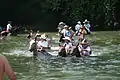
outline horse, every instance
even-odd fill
[[[46,59],[50,58],[49,59],[53,56],[52,55],[48,53],[48,52],[44,50],[40,51],[37,50],[37,45],[36,47],[37,43],[35,40],[31,40],[30,42],[29,49],[30,52],[33,52],[33,56],[36,57],[41,58],[39,59],[44,59],[42,58]]]
[[[0,36],[1,40],[6,38],[8,36],[9,32],[5,31],[2,31],[0,34]]]
[[[63,42],[62,43],[64,42],[63,37],[64,39],[64,35],[62,33],[60,36],[59,42]]]
[[[58,56],[65,57],[67,57],[67,52],[66,54],[65,48],[62,48],[60,52],[58,52]]]
[[[46,51],[47,50],[38,51],[36,46],[37,42],[35,40],[31,40],[30,42],[29,51],[32,52],[33,52],[33,56],[37,57],[38,56],[40,58],[44,58],[42,57],[46,58],[49,58],[55,56],[51,54]],[[59,51],[57,56],[66,57],[73,57],[71,56],[81,57],[82,56],[79,51],[78,49],[78,45],[76,46],[74,46],[73,51],[70,53],[66,53],[65,47],[64,49],[63,47],[60,51],[60,53]],[[91,54],[91,53],[90,52],[90,54]]]
[[[90,56],[92,53],[92,51],[89,52],[89,54],[85,54],[79,51],[78,48],[79,44],[77,44],[75,48],[73,50],[72,54],[70,55],[78,57],[86,56]]]
[[[78,44],[73,50],[72,55],[71,53],[72,56],[81,57],[80,53],[78,49]]]
[[[19,34],[21,32],[25,31],[25,28],[24,27],[14,26],[16,27],[12,27],[12,30],[11,28],[10,32],[12,36],[17,36],[17,34]]]

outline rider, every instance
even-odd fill
[[[71,37],[71,40],[74,35],[74,30],[73,32],[72,27],[69,27],[70,35],[71,33],[70,39]]]
[[[7,28],[3,29],[3,32],[2,30],[0,34],[1,38],[2,39],[3,39],[10,33],[11,33],[12,28],[11,23],[13,22],[9,21],[8,20]]]
[[[9,21],[8,22],[6,31],[10,33],[10,32],[12,29],[11,23],[13,22]]]
[[[64,22],[60,22],[58,25],[57,29],[59,30],[58,33],[60,34],[65,25],[65,23]]]
[[[7,58],[1,55],[0,56],[0,80],[4,80],[4,74],[6,74],[10,79],[11,80],[16,80],[15,74],[14,73],[7,59],[5,59]]]
[[[62,30],[60,34],[61,34],[60,39],[59,41],[62,42],[64,42],[63,38],[67,37],[71,37],[71,32],[69,31],[69,27],[66,25],[65,25],[63,30],[62,28]]]
[[[46,39],[46,35],[44,34],[42,34],[39,41],[38,40],[37,47],[38,51],[45,51],[45,49],[49,49],[49,44],[47,40]]]
[[[92,51],[90,46],[86,39],[85,39],[78,45],[78,49],[79,51],[81,56],[89,56],[91,54],[91,50]]]
[[[82,25],[80,21],[78,21],[76,27],[75,25],[76,34],[77,36],[79,32],[81,27],[82,27]]]
[[[69,26],[65,25],[63,30],[60,32],[62,33],[64,37],[71,37],[71,32],[69,30]]]
[[[90,34],[91,33],[90,28],[91,26],[88,20],[86,18],[84,22],[83,22],[85,27],[87,31],[87,34]]]
[[[72,52],[73,45],[72,44],[70,37],[67,37],[63,38],[65,41],[63,45],[63,46],[60,47],[59,52],[61,52],[64,48],[66,53],[67,54],[71,54]]]
[[[87,33],[85,28],[86,27],[82,25],[82,26],[79,31],[78,36],[79,36],[79,40],[83,40],[85,37],[86,32]]]

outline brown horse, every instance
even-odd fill
[[[1,40],[6,38],[8,36],[9,32],[5,31],[2,31],[0,34],[0,38]]]

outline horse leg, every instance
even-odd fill
[[[63,47],[59,53],[58,51],[58,55],[64,57],[66,57],[66,55],[67,57],[66,52],[64,48]]]
[[[80,53],[77,47],[75,48],[74,49],[72,53],[72,55],[77,57],[81,57]]]

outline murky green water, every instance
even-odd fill
[[[18,80],[120,80],[120,40],[118,32],[94,32],[91,36],[87,36],[92,45],[93,51],[93,53],[91,57],[77,58],[69,58],[71,57],[65,58],[54,57],[50,60],[42,60],[34,59],[32,56],[32,52],[31,54],[28,50],[28,42],[25,35],[21,35],[16,37],[9,37],[8,40],[2,41],[0,41],[0,50],[1,54],[4,54],[8,59],[15,72],[17,79]],[[53,35],[52,33],[51,35]],[[55,35],[54,37],[56,37]]]

